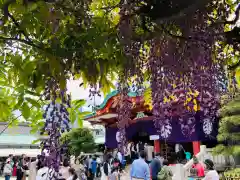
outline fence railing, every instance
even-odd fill
[[[216,169],[220,171],[225,170],[226,168],[235,166],[235,162],[233,156],[225,156],[220,154],[218,155],[213,155],[213,150],[207,148],[206,151],[205,159],[211,159],[214,163]]]

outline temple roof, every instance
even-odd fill
[[[118,117],[117,110],[117,105],[118,105],[120,100],[119,91],[116,90],[107,95],[103,102],[100,105],[96,107],[96,112],[94,112],[86,116],[85,115],[85,120],[90,122],[93,124],[112,124],[116,123],[117,115]],[[147,109],[144,104],[143,98],[142,97],[137,95],[137,93],[133,92],[129,92],[128,95],[129,98],[128,101],[132,102],[134,106],[133,107],[132,109],[133,119],[139,111],[143,111],[146,109]]]
[[[101,104],[96,107],[96,111],[100,110],[105,108],[109,100],[115,96],[116,96],[120,93],[119,92],[118,90],[115,90],[113,91],[107,95],[104,99],[104,100]],[[85,120],[86,119],[90,118],[96,115],[96,112],[94,112],[90,114],[85,116]],[[129,92],[128,95],[130,97],[136,97],[137,95],[137,93],[133,92]]]

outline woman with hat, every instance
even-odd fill
[[[216,170],[214,168],[214,162],[213,164],[212,160],[208,159],[206,159],[204,163],[206,166],[207,172],[205,176],[204,180],[218,180],[220,179],[218,174]]]

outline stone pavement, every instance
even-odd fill
[[[120,180],[130,180],[130,174],[128,173],[123,173],[125,174],[121,175]]]
[[[130,166],[127,166],[124,171],[120,178],[120,180],[130,180]]]

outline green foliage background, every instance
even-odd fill
[[[78,129],[73,129],[69,132],[62,135],[61,140],[64,144],[64,142],[68,143],[68,148],[70,155],[75,155],[76,157],[80,155],[81,152],[88,153],[92,153],[96,151],[96,144],[94,143],[94,139],[91,131],[89,130],[91,129],[83,128],[76,128]]]
[[[220,118],[219,128],[218,141],[221,142],[226,142],[225,145],[221,144],[216,147],[215,149],[215,153],[217,153],[229,155],[234,155],[239,156],[240,154],[240,144],[239,146],[240,138],[240,134],[239,130],[240,126],[240,96],[238,93],[236,96],[227,103],[223,105],[224,106],[220,109],[220,113],[221,119]]]

